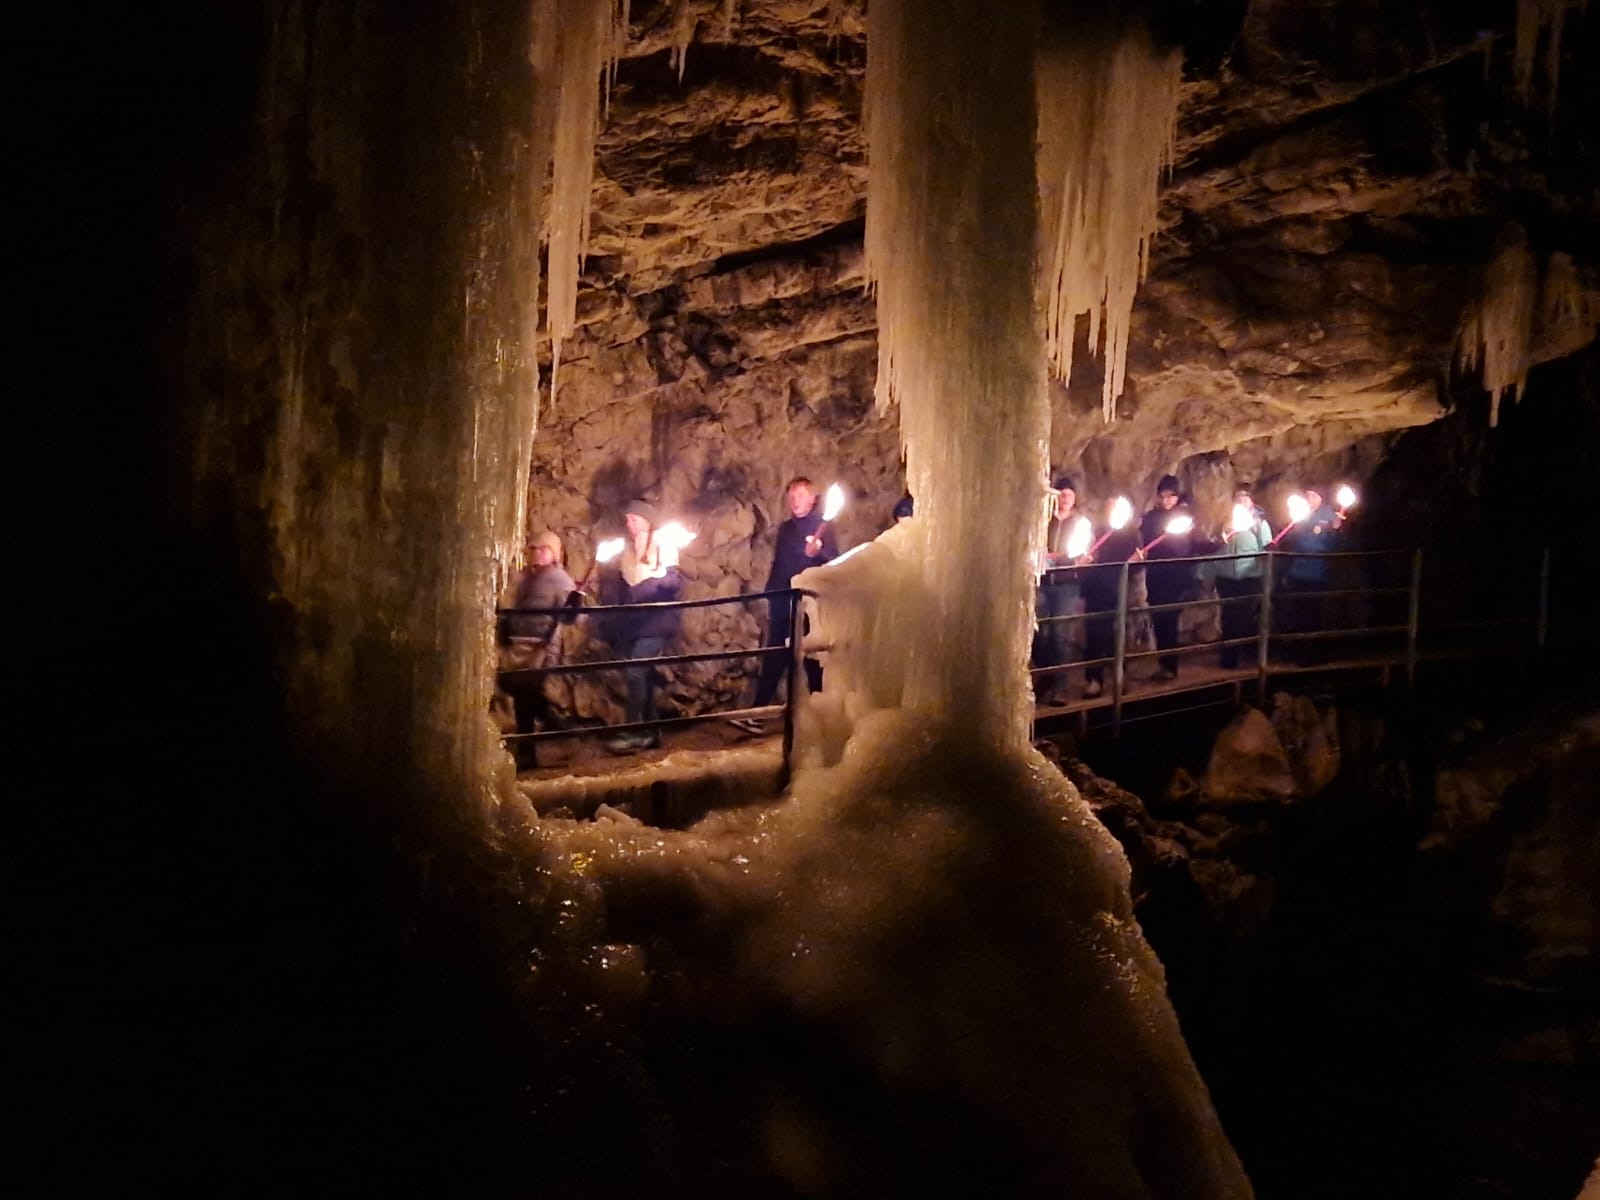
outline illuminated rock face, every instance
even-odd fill
[[[1510,101],[1511,13],[1440,4],[1406,6],[1345,2],[1201,6],[1203,28],[1181,31],[1190,46],[1174,174],[1165,189],[1149,279],[1135,303],[1126,389],[1111,427],[1099,419],[1100,364],[1080,346],[1071,388],[1055,387],[1052,462],[1077,471],[1091,496],[1144,487],[1193,455],[1229,454],[1238,474],[1271,481],[1304,470],[1370,470],[1387,436],[1479,399],[1478,381],[1455,370],[1457,338],[1499,234],[1513,221],[1526,224],[1542,262],[1553,250],[1571,253],[1591,311],[1581,335],[1558,323],[1533,331],[1532,362],[1567,353],[1593,332],[1595,173],[1575,152],[1595,84],[1568,71],[1555,119],[1529,115]],[[678,79],[672,4],[640,6],[598,150],[592,256],[580,300],[581,333],[563,351],[562,398],[535,453],[533,518],[576,531],[604,512],[619,459],[636,464],[627,477],[675,506],[714,496],[726,550],[698,549],[705,578],[760,583],[778,488],[792,469],[841,476],[866,495],[843,529],[849,541],[888,525],[898,467],[893,430],[859,412],[876,328],[856,258],[866,188],[859,114],[865,38],[859,7],[784,3],[738,3],[730,28],[719,5],[686,5],[699,18]],[[1568,54],[1587,54],[1582,22],[1567,30]]]

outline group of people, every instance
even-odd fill
[[[1053,483],[1053,507],[1045,534],[1045,557],[1036,606],[1039,623],[1033,657],[1035,667],[1058,668],[1074,661],[1070,616],[1084,613],[1084,697],[1094,698],[1104,691],[1104,662],[1114,653],[1115,615],[1120,603],[1121,572],[1110,568],[1125,562],[1141,563],[1155,645],[1159,653],[1153,682],[1167,683],[1177,678],[1180,606],[1200,596],[1201,558],[1216,558],[1205,565],[1222,601],[1220,663],[1225,669],[1239,666],[1242,644],[1259,631],[1260,598],[1268,550],[1279,549],[1290,557],[1284,572],[1273,580],[1285,593],[1278,608],[1285,631],[1307,631],[1319,624],[1319,597],[1296,594],[1319,592],[1327,587],[1327,561],[1345,517],[1326,503],[1318,488],[1303,489],[1311,512],[1276,538],[1264,512],[1254,501],[1249,484],[1238,484],[1233,493],[1234,512],[1242,516],[1215,537],[1201,531],[1176,476],[1166,475],[1157,484],[1155,501],[1139,521],[1093,528],[1097,536],[1089,550],[1076,553],[1067,544],[1083,515],[1078,511],[1076,484],[1070,476],[1059,476]],[[1045,671],[1037,688],[1042,701],[1055,704],[1067,701],[1067,671]]]
[[[562,719],[551,704],[538,673],[560,663],[562,625],[575,621],[595,571],[579,585],[566,570],[560,536],[547,530],[530,542],[528,565],[514,576],[504,595],[503,607],[512,610],[503,619],[498,635],[501,682],[492,706],[503,732],[530,732],[538,726],[559,729]],[[680,599],[684,582],[675,545],[658,537],[662,522],[656,509],[644,500],[631,500],[624,508],[625,539],[621,553],[599,571],[597,602],[602,606],[644,606]],[[832,560],[839,552],[833,525],[824,521],[812,480],[798,475],[785,486],[786,519],[780,523],[766,591],[786,591],[800,571]],[[681,609],[640,607],[633,611],[600,613],[599,632],[620,659],[645,660],[660,657],[681,632]],[[625,670],[625,724],[641,724],[655,718],[654,669],[643,665]],[[771,705],[788,668],[785,654],[764,654],[753,699],[756,707]],[[794,618],[789,595],[771,597],[764,649],[786,646]],[[626,729],[606,741],[607,749],[622,754],[660,745],[657,729]],[[821,690],[821,665],[808,657],[804,666],[811,691]],[[563,609],[559,614],[517,613],[516,609]],[[517,759],[526,766],[535,759],[530,748],[521,750]]]
[[[1169,474],[1158,482],[1154,503],[1139,521],[1106,522],[1088,550],[1069,544],[1080,521],[1075,481],[1066,476],[1055,478],[1036,610],[1039,620],[1032,657],[1036,668],[1063,668],[1076,659],[1070,617],[1084,613],[1084,696],[1099,696],[1104,685],[1104,661],[1112,655],[1121,587],[1117,563],[1141,563],[1158,657],[1157,683],[1177,678],[1180,605],[1199,597],[1199,557],[1214,557],[1208,571],[1222,600],[1220,660],[1224,668],[1238,665],[1243,643],[1256,634],[1266,551],[1277,547],[1293,556],[1277,583],[1286,594],[1278,606],[1286,629],[1315,628],[1318,611],[1314,598],[1301,604],[1294,593],[1319,591],[1327,587],[1326,553],[1344,520],[1313,487],[1304,491],[1311,513],[1277,538],[1246,483],[1233,492],[1235,520],[1215,538],[1200,531],[1177,479]],[[513,578],[503,600],[508,612],[499,631],[499,664],[503,686],[493,704],[504,732],[560,727],[562,719],[548,699],[540,674],[561,662],[561,626],[575,621],[596,569],[579,584],[566,570],[561,539],[547,530],[530,542],[528,565]],[[642,606],[680,599],[684,584],[676,545],[659,537],[660,516],[649,502],[634,499],[625,508],[622,552],[599,570],[597,602],[603,606]],[[786,516],[778,528],[767,592],[787,592],[797,574],[838,557],[837,538],[809,478],[797,475],[784,488]],[[620,659],[645,660],[662,656],[681,630],[681,609],[642,607],[599,614],[599,632]],[[773,704],[788,669],[788,655],[772,652],[787,645],[794,625],[793,601],[787,594],[772,596],[753,702],[757,708]],[[654,673],[648,664],[626,670],[625,722],[638,726],[655,718]],[[660,745],[656,729],[624,729],[607,741],[608,750],[624,753]],[[1068,671],[1057,669],[1040,674],[1039,697],[1046,702],[1065,702]],[[809,657],[803,662],[810,691],[822,689],[822,666]],[[896,522],[912,518],[915,504],[909,492],[893,508]],[[534,615],[521,609],[559,610]]]

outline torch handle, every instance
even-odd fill
[[[1146,553],[1165,538],[1166,532],[1164,531],[1147,544],[1141,547],[1139,553],[1144,554]]]

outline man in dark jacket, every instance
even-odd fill
[[[1302,491],[1310,509],[1309,515],[1282,534],[1281,547],[1289,558],[1279,579],[1281,626],[1285,633],[1308,633],[1326,629],[1331,610],[1330,597],[1323,594],[1332,586],[1327,555],[1339,549],[1343,518],[1326,503],[1319,488],[1307,487]],[[1327,656],[1315,641],[1297,640],[1288,644],[1287,655],[1291,660],[1307,664],[1323,661]]]
[[[831,561],[838,553],[836,537],[831,526],[823,523],[816,493],[809,478],[801,476],[791,480],[784,491],[790,515],[779,525],[773,563],[766,585],[767,592],[790,588],[793,577],[805,569]],[[772,704],[789,661],[785,655],[769,654],[763,658],[754,700],[756,707]],[[767,648],[787,645],[792,621],[791,603],[788,597],[773,597],[769,602],[769,623],[764,643]],[[811,691],[820,691],[822,669],[813,659],[804,662]]]
[[[1139,536],[1141,545],[1155,543],[1146,553],[1145,579],[1153,629],[1158,650],[1169,651],[1177,646],[1181,610],[1175,607],[1161,608],[1157,606],[1176,605],[1193,598],[1197,589],[1197,564],[1190,562],[1172,562],[1167,560],[1187,558],[1204,551],[1196,545],[1198,539],[1193,528],[1183,533],[1165,533],[1169,523],[1181,516],[1193,516],[1180,501],[1180,485],[1175,476],[1165,475],[1158,483],[1156,504],[1142,517]],[[1151,678],[1155,682],[1168,682],[1177,677],[1179,661],[1175,654],[1163,653],[1158,660],[1158,669]]]
[[[1084,697],[1093,698],[1102,694],[1105,665],[1093,661],[1110,657],[1115,649],[1115,626],[1122,564],[1131,559],[1139,548],[1138,533],[1131,523],[1120,530],[1102,531],[1104,540],[1092,554],[1080,559],[1080,588],[1086,612],[1094,615],[1086,617],[1085,656],[1089,663],[1084,669],[1085,680]]]

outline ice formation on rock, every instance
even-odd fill
[[[1497,425],[1500,402],[1508,392],[1515,401],[1526,381],[1535,307],[1539,295],[1536,261],[1524,238],[1519,235],[1508,240],[1487,266],[1479,303],[1469,312],[1457,349],[1462,364],[1469,369],[1481,368],[1483,385],[1491,396],[1490,425]]]
[[[1100,348],[1104,358],[1103,410],[1109,422],[1122,391],[1133,300],[1148,267],[1150,242],[1157,230],[1160,175],[1172,162],[1182,52],[1155,46],[1140,18],[1131,18],[1122,29],[1069,28],[1049,31],[1036,54],[1039,132],[1038,174],[1041,208],[1048,354],[1052,372],[1063,380],[1070,378],[1075,330],[1079,316],[1088,316],[1088,348]]]
[[[535,19],[543,30],[554,29],[555,99],[554,173],[548,239],[549,278],[547,322],[552,342],[551,394],[554,398],[559,367],[561,342],[575,327],[577,286],[587,245],[591,203],[595,136],[601,116],[601,80],[604,75],[607,98],[617,58],[628,27],[629,0],[541,0]],[[536,40],[536,55],[542,45]]]
[[[1517,16],[1513,60],[1513,84],[1524,105],[1532,100],[1535,69],[1541,37],[1544,43],[1544,101],[1547,109],[1554,110],[1559,86],[1561,46],[1564,23],[1569,13],[1586,8],[1587,0],[1517,0]]]

